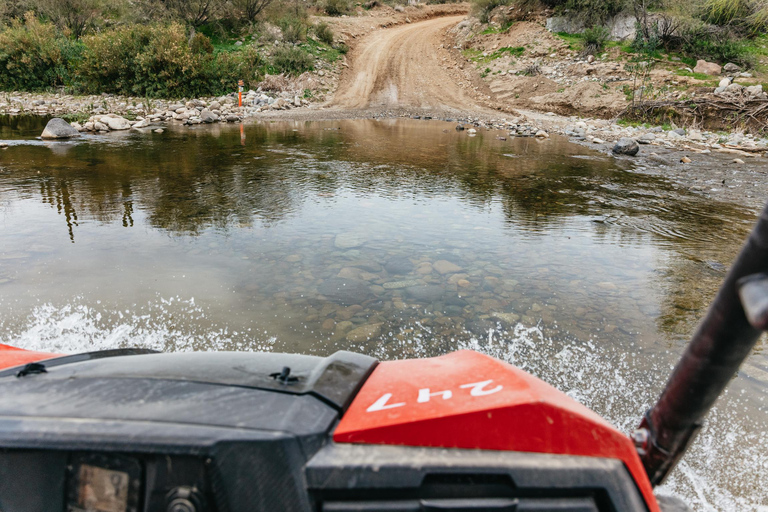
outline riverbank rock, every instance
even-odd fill
[[[634,156],[639,152],[639,146],[637,142],[633,139],[629,138],[621,138],[614,146],[612,150],[614,154],[621,154],[625,155]]]
[[[700,73],[709,75],[714,76],[721,75],[722,69],[720,65],[700,59],[697,63],[694,69],[693,68],[694,73]]]
[[[109,115],[107,116],[102,116],[100,120],[102,123],[107,125],[110,130],[116,131],[127,130],[131,128],[130,122],[126,119],[120,116],[114,115]]]
[[[636,139],[638,143],[643,144],[649,144],[653,142],[656,138],[655,134],[651,133],[646,133],[642,135],[637,139]]]
[[[53,118],[48,122],[41,135],[41,139],[64,139],[68,138],[79,137],[80,133],[66,121],[60,118]]]
[[[200,116],[201,122],[206,123],[213,123],[219,120],[219,116],[218,116],[209,110],[205,109],[201,111]]]

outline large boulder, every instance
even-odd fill
[[[700,59],[693,70],[696,73],[700,73],[709,75],[714,76],[720,75],[722,71],[722,67],[715,63],[705,61]]]
[[[614,146],[612,150],[614,154],[621,154],[625,155],[634,156],[639,152],[639,146],[637,142],[633,139],[629,138],[621,138]]]
[[[41,135],[41,139],[64,139],[68,138],[79,137],[81,133],[62,118],[52,118],[47,124]]]
[[[131,128],[130,122],[126,119],[120,116],[116,115],[109,115],[107,116],[103,116],[99,119],[103,124],[107,125],[109,129],[114,131],[127,130]]]

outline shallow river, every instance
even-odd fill
[[[386,358],[432,356],[467,347],[497,356],[540,376],[629,432],[652,403],[753,223],[756,213],[735,205],[714,203],[608,157],[562,140],[500,139],[497,131],[471,137],[445,122],[399,120],[271,123],[170,129],[162,133],[124,133],[86,137],[74,143],[36,141],[44,122],[27,118],[0,119],[0,138],[11,145],[0,152],[0,342],[27,348],[70,352],[136,345],[165,350],[261,350],[328,354],[344,348]],[[764,410],[768,365],[761,343],[708,420],[707,426],[663,490],[683,497],[699,510],[768,510],[768,416]]]

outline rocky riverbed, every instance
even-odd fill
[[[176,101],[109,95],[76,96],[64,94],[7,93],[0,100],[0,114],[23,115],[35,115],[67,118],[79,132],[105,132],[147,128],[162,128],[162,124],[175,121],[188,125],[222,122],[239,122],[265,111],[288,110],[309,106],[309,101],[292,94],[249,90],[243,94],[243,106],[239,106],[236,92],[225,96]]]

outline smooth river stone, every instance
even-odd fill
[[[443,275],[451,273],[455,273],[459,272],[463,269],[457,265],[446,260],[440,260],[435,262],[432,266],[436,271]]]
[[[367,282],[355,279],[337,278],[332,278],[325,281],[318,286],[319,293],[325,296],[330,300],[345,305],[360,304],[373,296],[371,291]]]
[[[386,289],[398,289],[416,286],[424,284],[417,280],[405,280],[403,281],[399,281],[384,283],[383,286]]]
[[[437,285],[425,284],[426,285],[413,286],[405,288],[405,292],[410,298],[421,301],[432,302],[436,301],[442,298],[446,291],[442,286]]]
[[[505,313],[493,312],[491,316],[504,322],[511,325],[515,324],[520,318],[520,316],[514,313]]]
[[[410,273],[414,268],[414,266],[410,259],[404,256],[400,257],[394,257],[387,261],[384,267],[386,271],[390,274],[395,275],[404,275]]]
[[[359,233],[343,233],[336,236],[334,242],[335,247],[342,249],[350,249],[361,246],[366,242],[367,238],[363,234]]]
[[[358,327],[347,333],[346,338],[349,342],[363,342],[379,336],[381,332],[382,323],[378,323],[374,324],[369,324]]]

